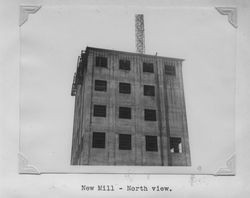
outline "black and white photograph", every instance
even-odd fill
[[[246,0],[94,0],[0,0],[0,154],[0,198],[16,198],[53,197],[64,198],[94,198],[98,197],[121,198],[132,197],[191,198],[248,198],[250,193],[249,151],[250,132],[250,99],[250,55],[250,1]]]
[[[20,12],[20,150],[20,173],[124,173],[128,172],[135,173],[186,174],[194,173],[220,175],[234,175],[235,157],[234,134],[235,120],[235,87],[236,39],[237,22],[235,8],[209,7],[170,7],[102,6],[33,6],[35,7],[23,6]]]

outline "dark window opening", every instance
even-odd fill
[[[108,58],[99,56],[97,57],[96,58],[96,66],[101,67],[107,67],[107,59]]]
[[[104,105],[94,105],[94,116],[97,117],[106,117],[106,106]]]
[[[107,81],[101,80],[95,80],[95,90],[98,91],[107,91]]]
[[[176,73],[175,68],[174,66],[166,65],[165,66],[165,74],[170,75],[174,75],[175,77]]]
[[[170,152],[173,153],[182,153],[182,147],[181,138],[177,137],[170,137]]]
[[[131,135],[127,134],[119,134],[119,150],[131,150]]]
[[[119,93],[130,94],[131,92],[131,85],[128,83],[119,83]]]
[[[144,96],[155,96],[155,87],[150,85],[144,85]]]
[[[156,121],[156,110],[149,109],[145,109],[144,112],[144,119],[147,121]]]
[[[128,60],[119,60],[119,69],[124,70],[130,70],[130,61]]]
[[[157,136],[145,136],[146,138],[146,151],[156,151],[156,152],[158,151]]]
[[[125,107],[119,107],[119,118],[127,119],[131,119],[131,108]]]
[[[92,143],[92,147],[95,148],[105,148],[105,133],[103,132],[93,132]]]
[[[143,66],[143,72],[155,73],[154,72],[154,70],[153,63],[145,63],[144,61]]]

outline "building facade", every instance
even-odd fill
[[[143,54],[87,47],[84,53],[82,52],[78,59],[78,63],[72,87],[71,95],[75,97],[75,104],[72,145],[71,158],[71,165],[128,165],[151,166],[190,166],[191,164],[188,133],[182,73],[182,65],[183,59],[170,58]]]

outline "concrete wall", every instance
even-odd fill
[[[72,164],[111,165],[166,165],[190,165],[190,157],[188,137],[186,118],[183,87],[181,68],[181,61],[176,59],[171,59],[127,53],[123,53],[112,51],[89,49],[88,54],[87,69],[84,75],[84,83],[77,91],[76,98],[74,128],[72,146],[72,156],[76,156],[77,147],[82,144],[79,140],[83,139],[83,147],[78,161],[71,161]],[[106,149],[92,148],[92,132],[106,132]],[[169,136],[180,137],[183,139],[183,153],[169,153]],[[132,150],[119,150],[118,145],[119,139],[119,134],[132,134]],[[157,136],[158,142],[158,152],[150,152],[145,150],[145,135],[153,135]],[[106,118],[93,116],[93,104],[101,104],[107,106]],[[132,119],[119,119],[119,106],[131,107]],[[157,121],[144,121],[144,109],[156,109],[157,113]],[[94,91],[94,81],[97,80],[107,80],[107,92]],[[108,68],[95,67],[95,56],[103,56],[108,58]],[[168,76],[164,74],[164,64],[173,64],[176,68],[176,77]],[[131,83],[131,94],[123,94],[119,93],[119,82]],[[119,70],[119,59],[130,59],[131,71]],[[155,96],[143,96],[143,85],[155,85]],[[154,64],[154,73],[143,73],[142,68],[143,62],[150,62]]]

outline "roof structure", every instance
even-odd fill
[[[150,58],[155,57],[165,59],[169,59],[181,61],[184,61],[185,59],[178,58],[168,57],[154,55],[146,54],[139,53],[133,52],[120,51],[116,50],[108,49],[101,48],[91,47],[87,46],[86,49],[85,53],[86,52],[88,52],[90,50],[99,51],[103,51],[108,52],[114,54],[122,54],[120,53],[124,54],[137,56],[148,57],[152,57]]]

